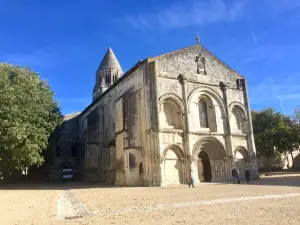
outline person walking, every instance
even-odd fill
[[[189,172],[189,185],[188,183],[189,188],[192,184],[193,189],[195,187],[194,184],[194,180],[192,174],[193,171],[191,169]]]
[[[238,184],[240,184],[239,175],[239,171],[235,166],[236,174],[236,179]]]
[[[232,170],[232,175],[233,183],[236,183],[236,171],[235,166]]]
[[[245,172],[245,176],[248,184],[249,182],[250,184],[250,172],[249,168],[246,168]]]

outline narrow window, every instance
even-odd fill
[[[207,104],[204,100],[200,100],[199,103],[199,115],[200,123],[200,127],[204,128],[208,128],[209,126],[208,121]]]

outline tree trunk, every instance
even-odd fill
[[[294,168],[295,164],[294,166],[294,161],[293,152],[289,153],[291,154],[292,162],[292,168]]]
[[[285,156],[287,161],[287,169],[291,168],[290,167],[290,165],[288,157],[288,153],[284,154],[287,156]]]

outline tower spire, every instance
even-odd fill
[[[111,48],[108,48],[96,72],[96,83],[94,87],[93,94],[93,100],[94,100],[106,90],[115,82],[116,82],[119,77],[123,75],[123,72],[121,67],[114,53]]]
[[[115,69],[122,70],[122,69],[114,53],[111,48],[108,48],[108,49],[99,66],[98,70],[103,69]]]

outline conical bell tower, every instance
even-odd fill
[[[111,48],[109,48],[106,53],[100,64],[99,68],[96,72],[96,83],[94,87],[93,94],[93,101],[106,90],[115,82],[117,81],[119,77],[123,75],[123,72],[121,67],[116,57]]]

